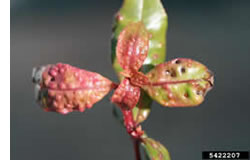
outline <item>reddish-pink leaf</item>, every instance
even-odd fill
[[[182,58],[178,58],[171,61],[158,65],[147,74],[148,79],[149,77],[150,84],[142,87],[151,97],[153,99],[165,106],[171,106],[173,107],[180,106],[184,107],[189,106],[196,106],[203,102],[205,96],[208,91],[212,88],[213,84],[213,74],[208,70],[206,66],[196,61],[190,59]]]
[[[145,73],[139,72],[133,72],[133,73],[130,78],[131,83],[136,86],[142,87],[144,85],[149,83],[149,81],[146,75],[143,74]]]
[[[149,47],[149,34],[141,21],[136,23],[132,23],[127,26],[120,34],[118,38],[118,41],[116,49],[116,53],[118,61],[121,66],[124,70],[136,70],[136,71],[142,66],[145,59],[146,59]]]
[[[91,72],[71,66],[67,64],[62,64],[61,63],[54,65],[49,65],[35,70],[33,74],[33,78],[38,86],[38,99],[42,106],[46,111],[53,111],[58,112],[62,114],[66,114],[73,111],[73,110],[77,110],[83,112],[87,106],[87,108],[91,108],[93,104],[100,100],[112,89],[113,85],[111,81],[97,73]]]
[[[140,88],[132,85],[128,79],[124,79],[120,84],[118,87],[115,91],[111,99],[112,102],[118,105],[122,108],[131,109],[136,106],[137,103],[140,97]]]

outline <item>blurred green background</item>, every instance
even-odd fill
[[[44,113],[35,102],[31,80],[31,72],[33,67],[45,64],[60,62],[69,63],[75,66],[97,72],[117,82],[117,79],[111,65],[110,52],[110,44],[112,17],[121,5],[122,0],[11,0],[11,118],[11,160],[94,160],[98,159],[119,160],[134,159],[132,144],[126,132],[112,116],[112,105],[107,97],[85,113],[74,113],[64,116],[53,113]],[[150,117],[143,125],[149,136],[159,141],[167,147],[173,160],[200,160],[202,150],[250,150],[250,107],[249,103],[250,77],[250,0],[163,0],[164,6],[168,10],[169,22],[169,28],[167,37],[168,45],[167,60],[177,57],[188,57],[202,62],[215,73],[215,87],[206,97],[206,101],[197,108],[165,108],[156,103],[153,104]]]

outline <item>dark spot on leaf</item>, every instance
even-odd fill
[[[172,70],[171,73],[171,77],[176,77],[177,75],[175,70]]]
[[[189,95],[187,91],[184,95],[186,98],[189,98]]]
[[[165,72],[168,76],[170,74],[170,70],[166,69],[168,70],[165,70]]]
[[[181,62],[182,61],[178,59],[174,62],[177,64],[180,64]]]
[[[181,69],[182,74],[183,73],[187,72],[186,71],[186,70],[183,66]]]
[[[203,91],[201,90],[197,90],[196,93],[198,95],[202,95],[203,93]]]

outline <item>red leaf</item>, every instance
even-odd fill
[[[35,83],[39,83],[39,95],[38,99],[41,103],[42,107],[44,107],[46,111],[54,111],[59,113],[64,114],[77,110],[83,112],[87,106],[87,108],[91,108],[93,104],[97,102],[103,98],[113,87],[113,83],[109,80],[97,73],[91,72],[71,66],[67,64],[62,64],[60,63],[56,65],[49,65],[42,69],[37,69],[34,74]]]
[[[132,23],[127,26],[120,34],[118,38],[118,41],[116,49],[116,53],[118,61],[121,66],[124,70],[133,70],[137,71],[143,64],[144,60],[146,59],[149,47],[149,34],[141,21],[136,23]]]
[[[145,75],[143,74],[145,73],[139,72],[135,72],[131,75],[130,79],[131,83],[136,86],[142,87],[144,85],[149,83],[149,80],[147,76]]]
[[[140,88],[132,85],[128,79],[124,79],[120,84],[116,90],[115,91],[111,99],[112,102],[117,104],[118,105],[122,108],[125,109],[123,108],[131,109],[135,107],[140,97]]]

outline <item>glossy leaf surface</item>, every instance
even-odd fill
[[[168,151],[160,142],[156,141],[151,138],[143,138],[142,141],[142,145],[146,153],[150,160],[170,160],[170,156]]]
[[[33,74],[33,80],[36,85],[38,94],[37,100],[38,100],[43,108],[47,111],[54,111],[62,114],[66,114],[75,110],[83,112],[87,108],[91,108],[93,104],[94,104],[103,98],[113,87],[113,85],[111,81],[97,73],[91,72],[71,66],[67,64],[62,64],[60,63],[55,65],[49,65],[34,69]]]
[[[162,5],[160,0],[124,0],[123,4],[121,8],[118,12],[115,17],[115,21],[113,26],[112,47],[112,60],[113,66],[115,70],[118,74],[122,71],[122,68],[118,62],[116,56],[116,47],[119,35],[123,30],[127,26],[132,23],[139,22],[144,24],[147,31],[150,35],[148,56],[144,62],[144,66],[143,67],[146,72],[152,67],[165,61],[166,49],[166,41],[167,19],[167,15]]]
[[[147,76],[149,78],[150,84],[143,87],[146,91],[151,97],[162,105],[165,106],[175,107],[176,106],[184,107],[189,106],[194,106],[198,105],[203,102],[205,96],[207,92],[212,88],[213,84],[213,76],[211,72],[202,64],[196,61],[189,59],[182,58],[178,58],[168,62],[161,64],[157,66],[148,73]]]
[[[166,33],[168,25],[167,22],[167,15],[160,0],[124,0],[121,9],[117,12],[113,26],[112,45],[112,61],[113,67],[119,76],[120,80],[124,77],[119,73],[123,70],[121,66],[118,62],[116,55],[116,49],[118,38],[123,29],[127,26],[132,23],[139,22],[143,23],[147,31],[150,35],[149,40],[149,46],[148,55],[141,69],[145,73],[152,69],[156,65],[164,62],[166,54]],[[137,113],[142,113],[137,111],[145,108],[147,110],[147,114],[143,114],[145,115],[149,115],[150,109],[150,105],[153,101],[148,97],[143,94],[140,100],[139,104],[145,104],[145,106],[140,106],[141,109],[138,109],[138,105],[133,109],[133,113],[134,117],[137,117]],[[147,116],[144,117],[145,120]],[[146,100],[146,102],[142,101]]]
[[[143,24],[144,23],[138,22],[136,23],[132,23],[130,24],[120,33],[116,49],[116,53],[118,61],[122,68],[127,71],[137,71],[142,65],[147,56],[149,45],[149,35]]]
[[[119,85],[116,89],[111,99],[111,101],[119,106],[124,109],[124,108],[131,109],[135,107],[140,97],[140,88],[132,85],[128,79],[124,79]]]

